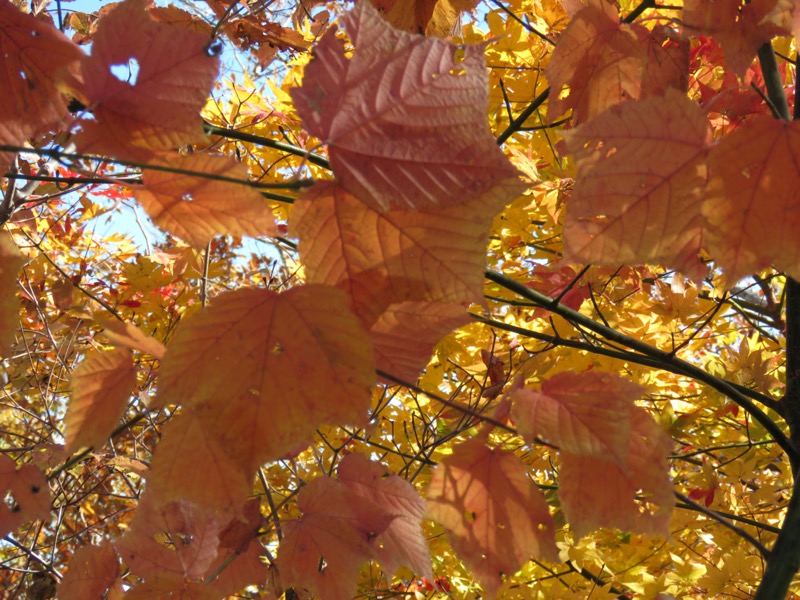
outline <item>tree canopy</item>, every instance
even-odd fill
[[[0,192],[0,342],[2,401],[0,416],[0,587],[9,598],[80,600],[130,598],[458,598],[551,599],[800,598],[800,483],[800,130],[796,86],[800,9],[794,0],[687,0],[674,4],[597,0],[282,0],[162,4],[125,0],[91,9],[47,0],[0,0]]]

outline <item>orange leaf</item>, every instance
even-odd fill
[[[797,190],[800,185],[800,176],[796,166],[800,160],[800,123],[782,121],[765,117],[755,117],[746,121],[711,150],[709,157],[710,178],[705,202],[702,208],[708,227],[707,244],[712,257],[725,271],[731,285],[747,275],[771,264],[795,278],[800,278],[800,216],[797,210]]]
[[[401,564],[407,566],[418,576],[424,576],[432,579],[431,562],[427,543],[421,527],[421,521],[425,513],[425,502],[410,483],[398,476],[390,473],[379,463],[371,461],[361,454],[349,454],[343,458],[338,467],[339,480],[349,489],[361,497],[373,502],[387,513],[396,517],[380,536],[380,543],[375,552],[389,581]]]
[[[0,357],[7,356],[9,349],[9,342],[13,340],[18,327],[19,317],[19,305],[16,295],[10,291],[16,289],[18,272],[25,261],[20,255],[12,238],[3,230],[0,234],[0,286],[5,292],[0,300]]]
[[[108,338],[113,345],[120,346],[139,351],[150,355],[158,359],[163,359],[166,349],[164,345],[154,338],[146,334],[140,329],[132,323],[122,322],[116,319],[106,318],[102,316],[95,316],[94,321],[104,328],[103,334]]]
[[[614,527],[627,531],[668,535],[668,525],[674,503],[673,490],[669,476],[668,458],[673,442],[646,411],[638,407],[630,407],[630,438],[627,463],[623,469],[614,461],[599,457],[583,456],[566,452],[561,452],[561,468],[559,474],[559,496],[564,511],[577,540],[599,527]]]
[[[751,64],[760,46],[769,41],[776,35],[785,35],[790,32],[769,17],[780,4],[788,5],[781,0],[751,0],[744,3],[740,0],[685,0],[682,20],[687,31],[708,34],[715,38],[724,49],[726,59],[733,72],[742,78]]]
[[[514,454],[498,449],[491,450],[479,439],[474,438],[454,448],[453,454],[444,458],[434,470],[427,494],[429,516],[448,529],[452,546],[463,561],[473,572],[488,596],[494,597],[502,584],[501,575],[510,575],[516,572],[532,557],[555,561],[558,555],[555,543],[553,522],[546,501],[535,485],[528,477],[523,465]]]
[[[58,598],[62,600],[83,600],[99,598],[103,598],[105,593],[118,577],[120,573],[119,559],[112,545],[107,541],[103,541],[100,546],[89,545],[79,547],[70,560],[68,570],[58,585]]]
[[[376,538],[385,531],[394,519],[376,504],[358,495],[337,481],[329,478],[317,478],[303,488],[298,495],[298,505],[303,514],[301,518],[283,523],[284,538],[278,549],[278,568],[284,585],[305,588],[328,600],[351,600],[356,590],[356,582],[360,565],[374,556],[378,545]]]
[[[640,26],[621,23],[619,13],[613,4],[603,0],[590,0],[587,6],[576,14],[560,37],[551,59],[545,70],[552,89],[548,110],[548,120],[552,122],[572,108],[572,124],[582,123],[598,115],[610,107],[624,101],[640,98],[647,57],[638,39],[638,33],[644,29]]]
[[[65,121],[68,115],[66,99],[58,90],[59,83],[68,78],[76,71],[83,52],[63,34],[52,26],[20,11],[9,0],[0,0],[0,54],[3,58],[3,67],[0,71],[0,89],[4,90],[3,100],[0,104],[0,144],[20,145],[27,139]],[[5,166],[0,158],[0,171],[4,171]]]
[[[70,402],[64,419],[66,444],[65,452],[68,456],[81,448],[88,446],[99,448],[104,444],[124,413],[136,383],[136,372],[129,349],[118,348],[110,351],[100,352],[90,352],[72,374]]]
[[[315,57],[305,69],[302,87],[291,93],[306,130],[329,144],[330,160],[337,178],[347,190],[377,210],[427,208],[465,203],[489,191],[499,183],[519,174],[497,145],[487,126],[488,83],[483,46],[465,46],[463,60],[457,60],[456,46],[443,40],[427,38],[398,31],[388,25],[368,2],[360,2],[340,20],[355,48],[352,59],[346,58],[342,41],[336,37],[337,28],[332,26],[315,48]]]
[[[377,212],[335,184],[317,184],[294,204],[290,218],[290,227],[301,240],[299,249],[308,282],[335,285],[345,290],[351,298],[354,310],[369,327],[390,304],[422,300],[465,305],[482,302],[486,247],[493,215],[520,189],[516,181],[507,185],[508,194],[489,195],[464,205],[428,212],[394,210],[383,213]]]
[[[231,435],[231,442],[243,446],[255,445],[252,458],[256,464],[279,457],[314,432],[321,423],[342,422],[364,425],[371,398],[371,387],[375,380],[373,352],[367,333],[347,306],[346,296],[339,290],[328,286],[309,285],[295,288],[279,295],[266,289],[245,289],[218,295],[210,308],[197,313],[180,327],[170,343],[162,365],[156,404],[179,403],[198,407],[199,413],[216,431],[221,421],[226,423],[224,435]],[[241,439],[237,430],[249,431],[253,434]]]
[[[661,263],[678,268],[695,278],[701,278],[706,270],[699,258],[703,221],[700,209],[706,182],[705,155],[711,140],[710,128],[701,110],[684,96],[669,89],[666,95],[615,106],[599,118],[565,134],[569,147],[574,154],[579,174],[574,192],[568,201],[565,228],[565,261],[615,265],[626,263]]]
[[[158,504],[185,499],[205,508],[213,509],[224,515],[225,511],[237,510],[244,502],[251,489],[252,473],[245,470],[224,451],[218,436],[219,422],[216,428],[208,428],[193,411],[187,411],[172,419],[164,429],[154,455],[148,480],[148,492]],[[231,513],[228,518],[238,515]]]
[[[268,203],[254,188],[225,181],[218,181],[184,174],[144,169],[143,186],[134,190],[134,195],[156,224],[195,248],[204,248],[215,235],[254,236],[271,236],[277,234],[277,228]],[[230,158],[204,154],[181,157],[167,161],[159,161],[155,164],[183,170],[199,172],[247,182],[247,169]]]
[[[146,0],[124,0],[101,20],[93,40],[91,56],[85,58],[82,67],[85,83],[85,92],[95,119],[81,121],[81,130],[74,140],[82,151],[106,154],[129,160],[146,162],[156,154],[205,139],[199,112],[205,103],[218,69],[218,60],[208,54],[209,37],[177,26],[153,21],[145,11]],[[136,67],[120,79],[116,74],[131,67],[134,60]]]
[[[0,455],[0,495],[6,500],[0,507],[0,536],[4,536],[26,522],[38,519],[48,520],[50,515],[51,501],[50,491],[44,474],[37,468],[31,465],[24,465],[18,469],[16,463],[6,455]]]
[[[377,368],[407,382],[415,382],[422,371],[430,360],[433,348],[448,333],[472,320],[463,306],[457,304],[426,302],[404,302],[390,305],[372,326],[370,332],[375,351]]]
[[[372,4],[382,15],[384,19],[396,29],[414,34],[423,34],[428,36],[445,37],[456,35],[460,24],[461,11],[472,10],[475,6],[476,2],[472,0],[372,0]]]
[[[183,500],[169,503],[157,507],[145,498],[140,502],[135,519],[127,533],[114,544],[127,567],[136,575],[148,579],[163,574],[177,574],[187,579],[200,579],[206,574],[217,555],[220,531],[225,526],[216,512]]]
[[[542,384],[541,394],[525,388],[513,394],[512,418],[517,425],[518,431],[529,444],[533,444],[535,436],[555,445],[562,451],[582,455],[609,458],[623,467],[627,466],[630,441],[630,410],[635,400],[643,396],[643,388],[615,374],[591,370],[581,373],[565,372],[555,375]]]

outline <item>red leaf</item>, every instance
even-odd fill
[[[457,60],[457,48],[451,43],[401,32],[390,27],[368,2],[360,2],[340,20],[356,50],[349,60],[333,25],[314,49],[315,58],[306,66],[302,87],[293,91],[294,103],[306,129],[329,145],[330,160],[338,180],[348,191],[377,210],[430,208],[464,203],[486,193],[504,180],[517,179],[518,173],[498,147],[487,126],[488,82],[482,46],[464,46],[464,60]]]
[[[361,454],[349,454],[340,463],[338,467],[339,480],[349,489],[361,497],[373,502],[387,513],[396,517],[380,536],[380,543],[375,552],[389,581],[401,564],[407,566],[417,575],[432,577],[431,561],[426,540],[421,527],[421,521],[425,512],[425,503],[411,484],[396,475],[390,473],[379,463],[370,461]]]
[[[616,462],[597,455],[593,457],[562,452],[559,479],[559,496],[564,511],[576,538],[582,537],[599,527],[617,528],[621,530],[668,535],[668,526],[674,504],[673,488],[669,476],[668,456],[673,442],[647,412],[637,406],[630,409],[630,438],[627,463],[622,467]]]
[[[800,187],[800,176],[796,166],[800,160],[800,123],[782,121],[765,117],[756,117],[745,122],[713,148],[709,157],[710,176],[706,198],[702,211],[708,223],[708,248],[713,258],[727,274],[730,286],[747,275],[771,264],[794,278],[800,278],[800,212],[796,210],[797,200],[796,190]]]
[[[703,220],[700,211],[706,179],[705,157],[712,133],[701,110],[683,95],[668,89],[666,96],[617,105],[601,117],[565,135],[579,172],[575,190],[568,202],[565,229],[565,260],[570,262],[593,263],[614,266],[621,264],[664,263],[699,279],[707,270],[698,257],[702,235]]]
[[[91,600],[103,598],[106,591],[116,580],[120,573],[119,559],[112,545],[107,541],[103,541],[100,546],[90,545],[79,547],[70,560],[67,572],[59,583],[57,596],[61,600]]]
[[[66,445],[65,452],[68,456],[83,447],[90,446],[98,449],[104,444],[124,413],[136,383],[136,372],[129,349],[118,348],[110,351],[89,353],[72,374],[70,403],[64,418]]]
[[[205,103],[218,69],[218,60],[207,54],[208,36],[179,27],[154,21],[146,13],[146,0],[125,0],[101,19],[93,41],[91,56],[85,58],[82,67],[85,84],[85,93],[95,120],[83,120],[75,141],[81,151],[106,154],[133,161],[146,162],[153,156],[186,144],[202,141],[204,137],[199,111]],[[111,69],[127,68],[133,59],[139,67],[133,84],[119,79]]]
[[[453,548],[479,581],[489,597],[495,596],[502,583],[501,574],[514,574],[532,557],[556,561],[558,555],[554,534],[555,530],[546,501],[535,485],[528,477],[522,464],[514,454],[498,449],[488,449],[480,439],[472,439],[454,448],[452,455],[446,456],[434,470],[427,494],[430,517],[442,524],[448,531]]]
[[[13,531],[26,522],[38,519],[49,520],[51,504],[50,490],[44,475],[39,469],[31,465],[24,465],[18,469],[16,463],[3,453],[0,457],[0,494],[6,501],[0,505],[0,536],[4,536]]]
[[[3,58],[3,67],[0,71],[0,89],[4,90],[3,100],[0,104],[0,144],[21,145],[26,139],[64,122],[69,115],[66,99],[58,89],[60,83],[72,78],[83,55],[82,51],[63,34],[52,26],[20,11],[9,0],[0,0],[0,54]],[[0,155],[0,173],[5,170],[4,155]]]
[[[17,273],[25,261],[20,255],[12,238],[3,230],[0,234],[0,287],[5,290],[14,290],[17,286]],[[0,297],[0,357],[6,356],[9,350],[9,342],[13,340],[19,324],[19,304],[15,294],[7,292]]]
[[[364,562],[375,556],[377,545],[376,539],[394,521],[394,516],[388,514],[374,503],[358,495],[339,482],[329,478],[318,478],[302,489],[298,497],[298,505],[303,514],[302,518],[283,523],[284,537],[278,549],[278,568],[284,585],[307,589],[324,598],[332,600],[350,600],[354,595],[359,567]]]
[[[215,235],[254,236],[268,236],[277,235],[277,229],[268,203],[254,188],[225,181],[220,181],[182,174],[146,169],[143,176],[143,187],[135,189],[134,195],[156,224],[195,248],[203,249]],[[191,155],[154,163],[173,168],[229,178],[246,182],[248,178],[246,168],[229,158],[210,155]]]

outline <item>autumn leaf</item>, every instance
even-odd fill
[[[500,449],[489,449],[480,438],[473,438],[454,448],[453,453],[442,460],[435,469],[426,495],[428,502],[428,515],[448,530],[451,543],[457,554],[472,571],[489,597],[494,597],[502,583],[501,575],[513,575],[531,558],[555,561],[558,555],[555,543],[553,522],[545,499],[527,475],[525,468],[514,454]]]
[[[104,153],[124,159],[145,162],[155,156],[180,146],[204,140],[204,135],[199,112],[205,103],[218,69],[218,60],[208,54],[209,37],[177,26],[151,20],[146,11],[146,0],[124,0],[102,19],[93,40],[91,56],[86,57],[82,64],[86,99],[95,118],[80,121],[81,130],[75,137],[75,144],[84,152]]]
[[[337,178],[348,191],[376,210],[421,209],[465,203],[488,192],[503,181],[517,178],[517,171],[508,161],[488,130],[486,118],[488,80],[481,46],[465,46],[460,60],[455,46],[439,39],[424,38],[392,29],[367,2],[361,2],[340,20],[355,48],[353,57],[349,60],[333,26],[315,47],[315,59],[306,67],[302,86],[291,93],[306,130],[329,145],[330,160]]]
[[[580,455],[562,451],[559,478],[559,496],[565,514],[576,539],[585,536],[599,527],[617,528],[621,530],[668,535],[668,526],[674,503],[673,488],[669,476],[669,465],[667,459],[672,447],[672,441],[644,409],[637,407],[630,407],[630,438],[625,469],[616,462],[600,456]]]
[[[140,504],[135,519],[127,533],[114,544],[125,564],[133,573],[148,580],[165,573],[176,574],[186,579],[193,580],[202,579],[217,555],[220,533],[225,524],[216,512],[205,507],[201,507],[189,501],[181,500],[158,505],[145,499]]]
[[[110,542],[103,540],[99,546],[89,545],[78,548],[70,560],[68,569],[58,586],[58,598],[62,600],[92,600],[96,598],[103,598],[106,592],[116,580],[120,573],[119,558]]]
[[[343,458],[338,467],[339,480],[350,490],[359,496],[373,502],[387,513],[396,517],[380,536],[380,543],[375,552],[389,580],[401,565],[407,566],[418,576],[423,576],[432,579],[431,562],[426,539],[421,526],[421,521],[425,513],[425,503],[411,484],[396,475],[390,473],[379,463],[371,461],[361,454],[349,454]]]
[[[164,429],[161,441],[156,449],[148,479],[148,494],[160,505],[171,501],[188,500],[201,507],[211,509],[222,515],[240,508],[250,491],[253,473],[246,470],[228,454],[221,444],[220,434],[202,422],[192,410],[173,418]],[[230,518],[238,515],[234,512],[226,515]]]
[[[610,107],[624,101],[640,98],[647,57],[638,39],[641,26],[621,23],[619,14],[614,5],[604,0],[590,0],[587,6],[577,13],[560,37],[546,70],[547,77],[552,90],[548,110],[548,119],[551,123],[572,109],[572,124],[583,123],[597,116]]]
[[[796,207],[798,200],[796,191],[800,185],[800,175],[796,166],[800,156],[800,124],[764,117],[755,117],[748,120],[718,143],[709,154],[709,182],[702,211],[707,223],[707,245],[713,259],[723,268],[731,285],[746,276],[771,264],[795,278],[800,278],[800,242],[797,235],[800,219]]]
[[[59,85],[67,80],[74,81],[83,52],[62,33],[50,25],[28,14],[23,13],[7,0],[0,0],[0,54],[3,58],[3,67],[0,71],[0,89],[4,90],[4,98],[0,106],[0,144],[20,145],[28,138],[64,123],[69,115],[67,108],[67,99],[59,90]],[[8,163],[3,161],[6,155],[0,155],[0,172]]]
[[[470,10],[475,7],[475,2],[468,0],[372,0],[372,5],[383,15],[384,19],[396,29],[414,34],[423,34],[428,36],[445,37],[457,35],[462,11]]]
[[[485,253],[491,218],[519,189],[518,182],[507,186],[508,194],[490,195],[461,206],[423,212],[398,210],[379,213],[335,184],[317,184],[305,195],[296,201],[290,219],[290,228],[301,240],[299,249],[308,282],[335,285],[345,290],[351,299],[354,310],[369,328],[390,304],[408,301],[431,301],[465,305],[482,302]]]
[[[8,292],[16,288],[17,274],[25,261],[20,255],[11,237],[4,231],[0,233],[0,286],[7,292],[3,294],[0,303],[0,357],[5,357],[9,351],[9,342],[13,341],[18,325],[18,317],[19,305],[16,295]]]
[[[370,387],[375,380],[373,354],[367,333],[347,306],[346,295],[329,286],[307,285],[280,294],[264,289],[243,289],[217,296],[211,307],[196,314],[179,328],[170,343],[162,365],[156,406],[172,403],[200,407],[205,421],[213,425],[224,411],[230,418],[227,431],[247,430],[259,436],[240,439],[242,445],[258,444],[251,457],[256,463],[279,457],[315,431],[319,424],[333,422],[364,423],[371,396]]]
[[[126,408],[136,384],[136,372],[129,349],[118,348],[110,351],[90,353],[73,373],[71,383],[71,396],[65,419],[66,454],[70,455],[82,447],[100,448],[118,423]]]
[[[328,478],[316,478],[300,491],[297,503],[303,514],[299,519],[283,522],[284,537],[278,549],[278,567],[284,587],[295,586],[308,590],[321,597],[332,600],[348,600],[352,598],[360,565],[375,556],[378,545],[377,539],[395,519],[376,504],[352,491],[338,481]]]
[[[754,0],[743,3],[739,0],[717,0],[710,2],[703,0],[686,0],[682,17],[684,25],[691,32],[711,35],[722,45],[728,64],[737,76],[743,77],[751,64],[760,46],[776,36],[785,35],[790,32],[781,26],[781,22],[770,18],[780,4],[787,4],[780,0]]]
[[[512,397],[513,406],[511,415],[520,433],[529,444],[534,445],[536,436],[553,444],[562,451],[578,455],[601,457],[612,460],[625,469],[627,464],[631,433],[630,426],[630,410],[635,400],[642,396],[644,388],[630,382],[615,374],[592,370],[583,373],[565,372],[554,375],[542,384],[540,393],[525,388],[518,391]]]
[[[50,490],[44,475],[39,469],[31,465],[24,465],[17,469],[16,462],[3,453],[0,457],[0,494],[5,500],[0,509],[0,536],[4,536],[13,531],[26,522],[38,519],[49,520],[51,505]]]
[[[143,186],[134,190],[134,195],[156,224],[195,248],[203,249],[215,235],[277,236],[277,229],[268,202],[253,188],[228,181],[222,181],[184,174],[179,171],[194,171],[208,175],[246,182],[248,178],[246,169],[240,164],[229,158],[204,154],[179,157],[154,163],[161,167],[178,169],[178,173],[159,170],[145,169],[143,177]]]
[[[428,363],[434,347],[444,336],[461,326],[472,321],[468,313],[461,304],[425,302],[405,302],[389,305],[369,330],[375,351],[377,369],[406,382],[414,382]]]
[[[103,315],[95,315],[94,319],[96,323],[104,328],[103,333],[110,341],[113,345],[139,351],[150,355],[158,359],[163,359],[166,348],[161,342],[143,332],[142,330],[132,323],[122,322],[116,319],[107,318]]]
[[[665,96],[615,106],[604,115],[566,134],[566,138],[578,168],[576,187],[568,202],[565,229],[565,261],[615,265],[623,264],[662,263],[677,268],[699,280],[706,271],[698,256],[702,239],[703,219],[700,210],[706,182],[705,157],[711,138],[710,128],[701,110],[683,95],[669,89]]]

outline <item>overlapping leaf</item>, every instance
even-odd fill
[[[349,454],[341,462],[338,467],[339,481],[356,494],[373,502],[388,514],[395,517],[380,537],[380,543],[375,550],[376,555],[389,579],[401,565],[408,566],[418,576],[424,576],[432,579],[431,562],[427,543],[421,527],[421,521],[425,513],[425,503],[410,483],[394,474],[388,473],[383,465],[371,461],[361,454]]]
[[[303,87],[293,90],[293,99],[306,129],[329,145],[330,160],[337,178],[348,191],[377,210],[416,209],[462,204],[487,192],[503,181],[517,177],[517,173],[497,146],[487,127],[488,82],[482,46],[466,46],[461,61],[455,46],[444,41],[410,34],[392,29],[367,2],[360,2],[340,20],[355,48],[352,58],[348,58],[333,26],[315,47],[315,59],[305,68]]]
[[[63,600],[81,600],[101,598],[116,580],[120,573],[119,559],[111,543],[105,540],[99,546],[91,545],[79,547],[70,560],[68,569],[58,586],[58,599]]]
[[[82,447],[89,446],[100,448],[110,435],[124,413],[136,383],[136,373],[131,353],[127,348],[118,348],[110,351],[90,353],[73,372],[71,382],[71,396],[65,419],[66,454],[71,454]]]
[[[424,302],[404,302],[390,305],[378,318],[369,331],[375,351],[377,369],[407,382],[414,382],[428,363],[434,346],[446,335],[461,326],[472,321],[465,308],[459,304]]]
[[[548,110],[548,119],[552,122],[572,108],[572,123],[583,123],[622,101],[640,98],[647,57],[638,39],[639,26],[620,23],[620,16],[614,5],[604,0],[590,0],[587,6],[576,14],[561,36],[546,70],[547,77],[552,89]]]
[[[177,403],[198,407],[200,417],[219,430],[219,422],[226,422],[228,429],[258,432],[258,438],[240,439],[240,444],[256,444],[257,462],[279,457],[315,431],[321,423],[364,424],[371,397],[371,386],[375,380],[372,349],[367,333],[347,306],[347,297],[338,289],[320,285],[307,285],[279,294],[263,289],[245,289],[218,295],[211,307],[195,315],[179,328],[169,345],[162,367],[156,404]],[[230,417],[230,421],[218,420],[224,414]]]
[[[739,0],[716,0],[712,3],[705,0],[686,0],[682,17],[683,22],[688,31],[711,35],[722,45],[727,62],[736,75],[742,78],[751,64],[760,46],[776,36],[788,34],[788,23],[779,17],[781,11],[776,11],[780,5],[788,6],[792,4],[783,0],[754,0],[744,3]]]
[[[705,157],[711,138],[710,128],[701,110],[684,96],[674,91],[669,91],[664,97],[650,98],[613,107],[602,116],[565,135],[570,149],[574,154],[579,173],[575,189],[568,202],[565,229],[565,260],[616,266],[623,264],[659,263],[675,267],[698,279],[706,271],[698,256],[702,237],[703,221],[700,208],[706,184]]]
[[[50,514],[51,502],[50,490],[44,475],[37,467],[30,465],[24,465],[18,469],[15,461],[4,454],[0,456],[0,494],[5,500],[0,509],[0,536],[4,536],[13,531],[26,522],[38,519],[48,519]]]
[[[62,33],[50,25],[20,11],[8,0],[0,0],[0,56],[2,60],[0,71],[0,87],[3,91],[3,100],[0,104],[0,144],[20,145],[28,138],[64,121],[68,115],[66,98],[59,90],[59,85],[68,81],[76,85],[74,80],[83,52]],[[3,164],[3,155],[0,155],[0,171],[4,170],[7,163]]]
[[[11,237],[3,230],[0,234],[0,285],[5,292],[0,299],[0,357],[4,357],[9,351],[10,342],[13,338],[18,326],[18,316],[19,304],[15,294],[10,292],[16,288],[17,275],[24,262]]]
[[[124,322],[114,319],[96,315],[94,320],[104,328],[103,334],[109,339],[113,345],[127,348],[149,354],[158,359],[162,359],[166,351],[166,347],[161,342],[146,334],[139,328],[132,323]]]
[[[85,84],[84,93],[95,118],[81,120],[81,130],[74,140],[80,149],[87,152],[105,153],[123,159],[146,162],[155,155],[205,138],[199,112],[205,103],[218,69],[218,60],[208,53],[209,37],[184,28],[154,21],[146,14],[146,0],[124,0],[102,19],[93,42],[91,56],[84,58],[82,69]],[[134,84],[121,80],[112,69],[119,73],[119,68],[131,68],[130,79]]]
[[[383,213],[376,211],[335,184],[318,184],[294,205],[289,226],[301,240],[299,248],[309,282],[336,285],[348,293],[355,311],[369,327],[389,304],[407,301],[433,301],[465,305],[482,300],[486,245],[493,215],[521,189],[515,180],[465,205],[424,212],[394,210]]]
[[[614,374],[597,371],[578,373],[567,371],[553,376],[543,383],[540,393],[524,388],[513,395],[512,418],[517,425],[517,429],[530,444],[534,443],[534,438],[538,437],[553,444],[562,451],[585,456],[607,457],[625,468],[627,464],[631,433],[630,424],[630,410],[635,400],[641,397],[645,389]]]
[[[707,244],[713,259],[725,270],[731,284],[751,273],[771,264],[795,278],[800,278],[800,215],[797,209],[800,184],[800,172],[797,167],[800,156],[800,124],[764,117],[749,119],[713,148],[709,156],[710,177],[706,197],[702,210],[707,222]]]
[[[456,447],[451,455],[445,457],[435,469],[427,493],[429,516],[440,523],[448,530],[451,543],[457,554],[472,571],[489,597],[494,597],[502,583],[501,575],[513,575],[531,558],[557,560],[553,522],[544,497],[527,475],[525,468],[515,455],[506,451],[488,448],[481,439],[474,438]]]
[[[674,497],[667,458],[671,450],[672,441],[646,411],[638,407],[630,407],[630,438],[627,464],[623,466],[600,455],[593,457],[562,452],[559,476],[559,497],[571,528],[577,538],[586,535],[599,527],[617,528],[627,531],[668,535],[668,526],[674,504]]]
[[[273,216],[265,199],[253,188],[228,181],[193,176],[188,174],[157,170],[145,170],[143,177],[143,187],[134,190],[135,196],[156,224],[195,248],[204,248],[215,235],[254,236],[270,236],[278,234]],[[158,164],[182,171],[193,171],[239,181],[247,181],[247,170],[230,158],[203,154],[182,157]]]
[[[298,505],[303,514],[301,518],[283,523],[284,537],[278,549],[278,567],[284,587],[293,586],[312,591],[320,597],[332,600],[350,600],[354,594],[359,566],[374,556],[378,545],[376,538],[385,531],[394,519],[376,504],[350,490],[338,481],[328,478],[318,478],[303,488],[298,497]]]

